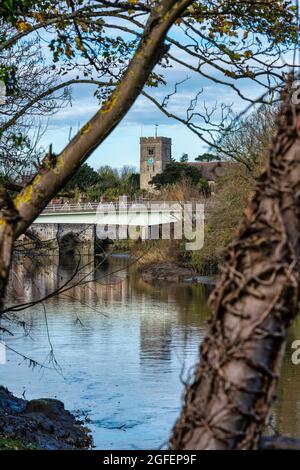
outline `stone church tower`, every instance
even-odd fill
[[[172,142],[170,138],[162,137],[142,137],[140,140],[140,188],[146,190],[153,191],[153,187],[149,183],[153,177],[157,174],[162,173],[166,166],[171,160],[171,148]]]

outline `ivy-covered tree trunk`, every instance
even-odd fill
[[[266,170],[259,180],[255,194],[249,204],[234,240],[228,248],[220,280],[211,297],[210,302],[213,313],[207,333],[200,350],[201,359],[192,382],[186,389],[183,409],[173,431],[171,449],[253,449],[257,448],[273,402],[285,348],[287,329],[299,308],[300,194],[300,105],[292,105],[290,85],[283,92],[283,103],[277,122],[277,132],[270,149]]]

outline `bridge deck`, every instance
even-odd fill
[[[170,202],[148,201],[144,203],[139,202],[127,204],[120,203],[116,204],[110,203],[105,203],[101,204],[97,203],[53,205],[49,205],[34,222],[36,224],[83,224],[106,225],[118,225],[145,226],[158,225],[172,223],[182,220],[182,206],[177,202]]]

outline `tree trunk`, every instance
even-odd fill
[[[181,415],[174,428],[170,443],[172,449],[256,449],[272,406],[285,348],[287,329],[299,309],[300,157],[300,106],[292,104],[290,82],[283,93],[283,103],[277,122],[277,133],[269,152],[267,168],[257,184],[255,195],[249,203],[235,238],[227,251],[220,281],[211,296],[210,303],[213,313],[207,333],[200,349],[201,358],[192,383],[187,386]]]
[[[21,216],[16,232],[17,236],[25,232],[30,225],[49,202],[64,186],[93,152],[115,128],[127,113],[140,94],[157,62],[166,51],[164,44],[167,32],[194,0],[163,0],[152,8],[138,46],[123,75],[108,99],[99,110],[79,131],[58,156],[54,155],[50,152],[44,159],[41,168],[33,178],[18,195],[14,202]]]
[[[0,207],[2,199],[8,212],[0,214],[0,301],[3,300],[8,277],[14,240],[19,236],[24,233],[49,202],[71,178],[90,155],[105,139],[114,129],[129,110],[139,95],[153,69],[164,52],[164,41],[169,30],[175,22],[194,0],[162,0],[157,6],[152,8],[136,51],[129,63],[125,73],[118,83],[110,97],[99,110],[81,129],[58,156],[50,152],[45,157],[39,170],[28,184],[24,186],[13,202],[8,202],[8,195],[0,189]]]
[[[0,209],[1,213],[0,222],[0,317],[4,298],[5,296],[5,291],[8,279],[11,262],[12,253],[14,237],[17,225],[20,219],[18,212],[15,207],[4,187],[0,187]]]

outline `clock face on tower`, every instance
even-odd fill
[[[154,159],[153,158],[149,158],[147,161],[147,163],[151,165],[154,164]]]

